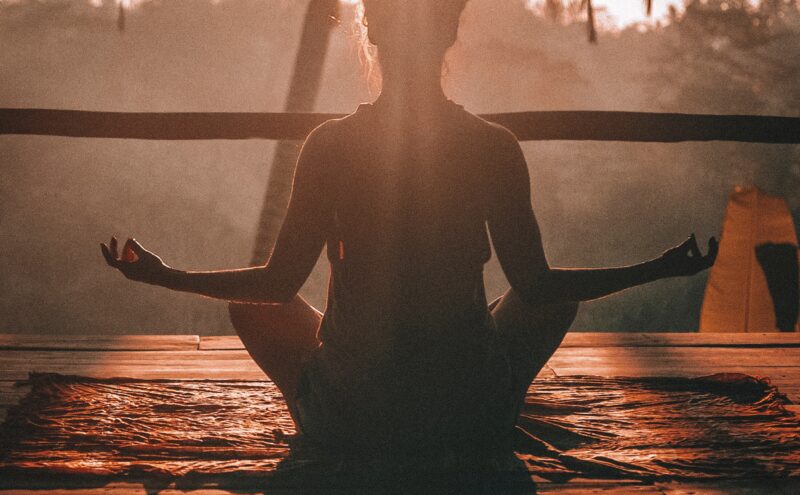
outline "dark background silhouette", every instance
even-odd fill
[[[274,145],[266,141],[165,142],[14,136],[0,136],[0,332],[105,333],[232,333],[225,303],[133,284],[106,268],[96,246],[110,233],[132,235],[179,268],[205,269],[247,266]],[[445,85],[450,96],[474,112],[580,109],[800,115],[800,18],[796,2],[768,0],[747,9],[738,1],[692,2],[661,27],[630,28],[614,33],[601,29],[598,45],[587,44],[585,25],[564,12],[556,22],[526,8],[523,0],[471,0],[463,20],[460,40],[450,54]],[[84,0],[19,1],[0,5],[0,106],[129,111],[281,111],[287,89],[306,3],[281,0],[179,0],[142,3],[126,15],[126,31],[118,33],[112,3],[97,8]],[[719,233],[727,195],[735,184],[752,184],[786,197],[797,218],[800,207],[800,146],[723,143],[653,144],[543,142],[523,144],[531,171],[534,200],[550,262],[558,266],[600,266],[626,264],[653,257],[694,231],[702,238]],[[666,280],[583,306],[573,329],[596,331],[690,331],[696,329],[706,273],[689,279]],[[341,27],[333,32],[318,111],[347,112],[370,98],[350,26],[352,9],[344,7]],[[327,268],[321,265],[302,291],[316,304],[322,305]],[[486,285],[490,299],[507,287],[495,259],[487,266]]]

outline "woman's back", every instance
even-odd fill
[[[399,344],[408,338],[452,341],[456,335],[469,340],[471,331],[486,329],[488,315],[482,277],[483,264],[490,258],[490,250],[486,227],[487,212],[492,205],[492,186],[488,165],[495,144],[490,141],[492,127],[451,102],[443,102],[441,109],[426,115],[423,122],[418,116],[406,126],[378,106],[362,105],[355,114],[336,123],[329,142],[328,160],[320,165],[327,168],[326,193],[331,226],[327,235],[328,255],[332,268],[329,302],[320,338],[326,346],[349,345],[349,340],[382,339],[377,346]],[[378,348],[363,348],[361,341],[352,343],[367,352],[377,352]]]
[[[502,401],[508,371],[486,302],[481,269],[491,254],[485,223],[495,195],[489,169],[490,159],[496,159],[500,130],[444,99],[439,107],[421,114],[396,115],[377,105],[362,105],[357,112],[320,130],[325,138],[309,145],[324,148],[323,198],[329,218],[327,241],[331,272],[328,303],[319,333],[322,345],[309,366],[312,380],[341,408],[358,396],[368,399],[353,409],[356,415],[383,416],[398,433],[397,421],[406,421],[418,431],[423,423],[432,425],[455,409],[478,408],[486,381]]]

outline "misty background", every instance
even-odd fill
[[[133,236],[173,266],[184,269],[239,268],[249,263],[275,143],[263,140],[173,142],[0,135],[0,333],[162,333],[232,334],[226,303],[130,282],[104,264],[98,246],[112,235]],[[737,1],[689,1],[661,21],[614,30],[601,19],[599,44],[588,44],[584,19],[573,10],[528,6],[524,0],[471,0],[463,18],[459,41],[449,55],[445,84],[448,95],[475,113],[532,110],[613,110],[799,116],[800,108],[800,17],[795,0]],[[283,0],[154,0],[138,4],[126,15],[126,31],[117,31],[115,3],[83,0],[0,0],[0,106],[117,111],[282,111],[307,2]],[[720,233],[727,198],[734,186],[751,184],[786,198],[797,220],[800,215],[800,146],[722,143],[640,144],[553,141],[523,144],[532,177],[533,200],[551,265],[568,267],[625,265],[651,259],[695,232],[701,240]],[[707,274],[661,281],[583,305],[572,329],[591,331],[696,331]],[[371,98],[351,26],[353,6],[345,5],[331,42],[317,111],[347,113]],[[328,267],[320,265],[302,291],[317,307],[323,307]],[[495,298],[508,286],[494,258],[486,268],[487,295]]]

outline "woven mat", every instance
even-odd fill
[[[234,381],[150,381],[119,378],[103,379],[35,373],[25,384],[32,386],[29,395],[10,411],[0,430],[0,476],[53,475],[94,479],[146,477],[176,480],[277,479],[279,474],[301,470],[324,474],[347,472],[353,460],[305,457],[291,452],[292,423],[272,382]],[[530,389],[514,444],[516,467],[502,466],[560,481],[574,477],[616,479],[691,480],[746,478],[787,478],[800,476],[800,420],[782,407],[789,401],[766,381],[739,374],[723,374],[697,378],[607,378],[578,376],[538,379]],[[355,464],[384,469],[376,460],[361,460]]]

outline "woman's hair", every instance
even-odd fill
[[[424,27],[427,31],[428,48],[440,51],[439,55],[443,57],[448,48],[455,42],[460,16],[468,0],[362,0],[355,5],[355,28],[360,47],[359,58],[366,69],[370,91],[381,86],[381,72],[378,60],[378,49],[380,45],[398,41],[397,39],[387,42],[385,38],[386,32],[396,29],[410,31]],[[421,40],[415,39],[406,42],[421,42]],[[374,26],[370,30],[370,22]]]
[[[365,70],[370,93],[380,88],[381,82],[381,78],[377,55],[377,48],[369,41],[363,1],[359,1],[356,5],[355,10],[355,16],[354,29],[358,46],[358,52],[359,60]]]

